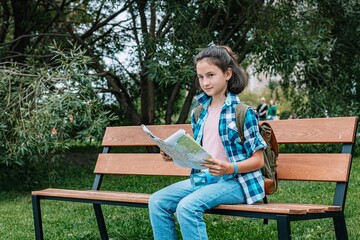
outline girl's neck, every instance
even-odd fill
[[[225,102],[226,96],[216,97],[213,96],[212,100],[210,104],[210,107],[215,108],[217,108],[223,106],[224,102]]]

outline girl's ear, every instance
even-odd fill
[[[233,72],[231,68],[229,68],[225,71],[225,75],[227,82],[232,76]]]

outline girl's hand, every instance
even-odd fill
[[[203,166],[209,169],[210,174],[211,174],[215,176],[220,176],[226,174],[232,174],[234,170],[232,164],[222,161],[210,158],[204,158],[205,162],[206,163],[200,164]]]
[[[160,148],[160,153],[164,161],[169,162],[173,161],[173,159],[169,156],[162,150]]]

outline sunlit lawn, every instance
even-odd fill
[[[42,201],[42,207],[45,239],[100,239],[93,210],[90,204],[53,201]],[[0,197],[0,239],[34,239],[31,199],[30,192],[1,192]],[[205,215],[210,239],[226,239],[230,240],[245,239],[277,239],[276,222],[271,220],[268,225],[263,225],[262,220],[236,217],[212,215]],[[110,239],[153,239],[147,209],[115,206],[104,206],[103,209],[107,224]],[[329,184],[311,184],[292,182],[281,182],[279,191],[270,197],[270,200],[294,202],[314,202],[331,203],[333,195],[329,193],[335,185]],[[360,223],[360,157],[354,159],[345,213],[348,231],[350,239],[360,239],[360,233],[359,229]],[[175,180],[164,177],[155,177],[150,182],[149,177],[113,177],[104,179],[104,187],[110,189],[129,191],[151,192],[164,186]],[[332,220],[328,219],[318,220],[291,222],[293,239],[335,239],[333,229]],[[54,187],[86,189],[91,188],[93,177],[92,170],[93,162],[89,165],[81,166],[67,166],[66,177]]]

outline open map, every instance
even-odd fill
[[[207,169],[199,164],[204,163],[203,159],[207,157],[211,157],[209,153],[198,144],[184,129],[180,129],[170,136],[164,140],[161,139],[154,135],[146,126],[142,124],[142,128],[165,153],[172,158],[174,163],[179,166],[184,167],[198,169]]]

